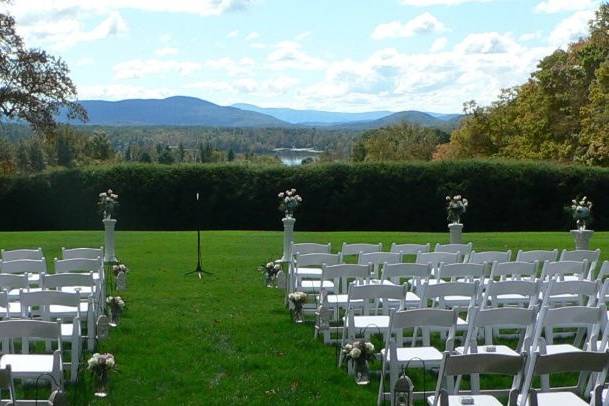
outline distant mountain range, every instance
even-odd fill
[[[462,116],[410,111],[394,113],[387,111],[376,111],[360,113],[329,112],[325,111],[276,108],[263,108],[247,104],[238,104],[231,106],[222,106],[193,97],[176,96],[164,99],[134,99],[118,101],[84,100],[79,102],[88,111],[90,125],[123,126],[191,126],[273,128],[282,127],[318,127],[342,129],[363,130],[377,128],[402,122],[407,122],[444,130],[451,130]],[[60,121],[68,122],[64,115],[59,117]]]

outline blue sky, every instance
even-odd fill
[[[513,86],[526,80],[540,58],[586,34],[588,22],[598,5],[596,0],[155,0],[14,0],[9,10],[16,17],[19,30],[29,46],[42,47],[68,61],[81,99],[159,98],[175,95],[195,96],[223,105],[242,102],[269,107],[315,108],[335,111],[406,110],[411,109],[448,113],[461,111],[463,102],[474,99],[484,104],[492,102],[502,88]]]

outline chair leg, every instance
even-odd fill
[[[88,351],[94,351],[95,347],[96,335],[95,323],[93,313],[94,312],[91,311],[87,312],[87,347]]]

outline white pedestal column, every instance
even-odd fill
[[[285,263],[290,262],[292,254],[291,252],[291,244],[293,240],[293,236],[294,226],[296,219],[292,217],[286,217],[282,219],[284,227],[283,244],[283,253],[282,257],[276,262],[281,262]]]
[[[114,233],[117,220],[113,219],[105,219],[103,220],[105,232],[104,243],[104,262],[109,263],[117,262],[117,259],[115,255],[114,240]]]
[[[452,244],[461,244],[462,242],[462,236],[463,224],[457,223],[452,223],[448,225],[450,235],[449,242]]]
[[[593,230],[571,230],[570,232],[575,240],[576,250],[589,250],[589,242],[594,232]]]

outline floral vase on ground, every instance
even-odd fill
[[[117,296],[115,297],[109,296],[106,301],[109,307],[110,315],[110,320],[109,324],[112,328],[117,326],[123,309],[125,305],[124,301],[121,297]]]
[[[304,322],[303,306],[306,301],[307,297],[306,293],[302,292],[293,292],[288,295],[288,299],[291,305],[293,316],[294,321],[299,324]]]
[[[355,374],[355,380],[358,385],[368,385],[370,382],[370,376],[369,372],[368,361],[363,359],[359,359],[351,361],[355,364],[353,366]]]
[[[95,397],[104,398],[108,395],[108,373],[116,367],[115,359],[113,355],[109,353],[99,354],[101,353],[95,353],[87,362],[87,369],[91,371],[94,379],[95,391],[94,393]]]

